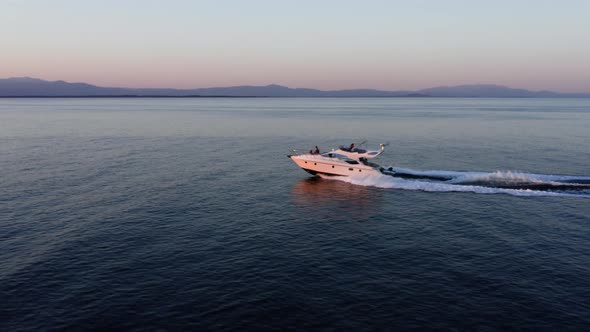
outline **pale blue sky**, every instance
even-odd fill
[[[412,89],[442,85],[493,83],[532,89],[548,89],[564,91],[590,91],[590,1],[575,0],[451,1],[194,1],[119,0],[85,1],[61,0],[0,0],[0,77],[25,76],[88,82],[101,85],[145,87],[149,86],[196,87],[250,84],[261,85],[275,83],[294,87]]]

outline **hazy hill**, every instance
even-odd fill
[[[437,87],[419,90],[418,92],[427,95],[439,97],[568,97],[576,95],[580,96],[585,94],[569,94],[546,91],[531,91],[524,89],[516,89],[498,85],[488,84],[478,84],[476,85],[465,85],[446,87]],[[586,94],[584,96],[589,96],[590,94]]]
[[[300,88],[291,88],[279,85],[218,87],[194,89],[182,89],[160,88],[141,89],[110,87],[101,87],[83,83],[71,83],[63,81],[49,81],[26,77],[0,79],[0,97],[57,97],[61,96],[70,97],[97,96],[221,96],[248,97],[556,97],[590,97],[590,93],[562,93],[547,91],[531,91],[523,89],[517,89],[496,85],[466,85],[446,87],[437,87],[413,91],[388,91],[368,89],[334,90],[323,90]]]
[[[0,96],[85,96],[108,95],[123,95],[128,93],[127,89],[99,87],[84,83],[70,83],[63,81],[48,81],[26,77],[0,79]]]

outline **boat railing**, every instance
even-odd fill
[[[313,150],[307,149],[291,149],[290,148],[288,156],[306,155],[310,155],[308,154],[315,155],[321,155],[328,152],[330,151],[326,151],[318,153],[313,153]]]
[[[289,154],[289,155],[293,156],[294,155],[299,155],[310,154],[310,151],[312,150],[306,149],[290,149]]]
[[[368,158],[372,158],[380,154],[382,154],[377,151],[358,148],[355,148],[351,151],[345,147],[341,146],[337,149],[333,149],[320,152],[320,154],[331,152],[336,154],[340,151],[351,153],[355,153],[360,155],[365,154],[369,154]],[[301,155],[310,154],[311,150],[299,148],[297,149],[289,149],[289,156]],[[384,144],[380,144],[380,151],[384,151],[385,147],[390,144],[388,143]]]

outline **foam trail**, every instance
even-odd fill
[[[507,171],[498,171],[490,173],[467,173],[460,175],[450,181],[456,183],[483,182],[488,182],[492,183],[497,182],[503,182],[508,183],[512,182],[523,183],[546,183],[549,182],[537,176],[532,175],[519,172]],[[554,183],[554,181],[549,181]]]
[[[464,171],[450,171],[438,170],[420,171],[416,170],[392,167],[385,167],[393,169],[397,173],[414,175],[419,176],[423,176],[447,178],[457,182],[473,180],[502,179],[528,181],[544,181],[569,182],[578,181],[582,183],[586,183],[590,182],[590,177],[584,176],[551,175],[528,173],[513,171],[480,172]]]
[[[477,185],[456,184],[451,181],[430,181],[410,179],[398,178],[386,175],[357,175],[349,177],[322,177],[346,182],[357,185],[410,190],[416,190],[430,192],[469,192],[483,194],[507,194],[515,196],[527,196],[540,197],[544,196],[561,197],[585,197],[590,198],[590,194],[576,194],[550,191],[546,191],[526,189],[512,189],[492,187]],[[452,174],[456,177],[467,176],[487,176],[494,173],[472,172],[433,171],[423,172],[432,175],[441,175],[449,176]],[[579,177],[570,177],[577,179]]]

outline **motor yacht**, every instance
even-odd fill
[[[296,150],[292,150],[292,153],[287,156],[296,163],[300,168],[313,175],[344,176],[374,174],[378,174],[383,173],[383,169],[378,165],[368,161],[384,153],[385,144],[381,144],[379,150],[368,150],[357,148],[350,149],[342,147],[326,152],[316,154],[311,151],[308,153],[301,153]]]

